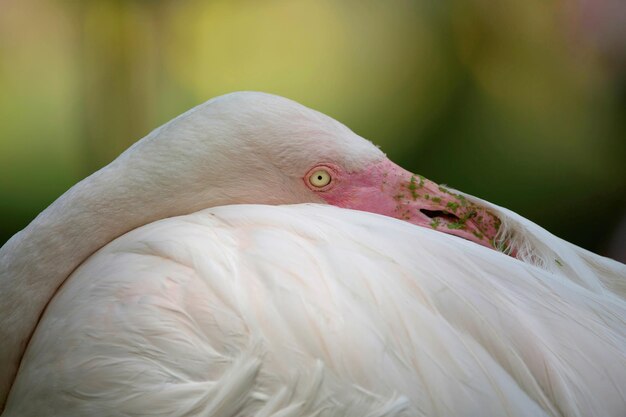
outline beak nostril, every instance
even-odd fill
[[[425,215],[431,219],[437,218],[441,218],[454,222],[458,221],[461,219],[459,217],[451,213],[439,210],[420,209],[420,212]]]

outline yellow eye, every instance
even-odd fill
[[[309,177],[309,183],[313,186],[319,188],[325,187],[327,185],[331,182],[331,175],[326,169],[320,169],[313,172]]]

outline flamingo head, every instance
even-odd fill
[[[339,207],[371,212],[404,220],[410,223],[466,239],[481,245],[493,248],[501,225],[501,219],[479,200],[442,186],[402,168],[390,161],[379,148],[333,119],[285,98],[263,93],[241,92],[218,97],[183,115],[156,131],[156,136],[175,136],[176,140],[194,140],[191,145],[172,147],[170,137],[166,149],[171,167],[173,149],[182,149],[186,153],[175,159],[180,165],[176,172],[194,172],[194,184],[184,187],[197,195],[203,193],[195,185],[200,184],[210,192],[210,205],[242,203],[289,204],[310,202],[331,204]]]

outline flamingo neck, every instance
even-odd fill
[[[153,221],[178,214],[176,208],[162,203],[163,195],[148,179],[130,182],[130,178],[137,178],[136,173],[125,164],[116,161],[73,187],[44,211],[23,230],[11,238],[0,250],[0,332],[2,339],[0,346],[0,411],[2,410],[28,342],[45,308],[57,290],[74,270],[93,253],[112,240],[130,230]],[[184,207],[184,202],[179,201],[180,207]]]

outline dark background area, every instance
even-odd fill
[[[474,0],[252,1],[132,0],[126,1],[0,0],[0,245],[73,184],[108,163],[133,142],[176,115],[216,95],[239,90],[259,90],[286,96],[334,117],[383,148],[390,158],[408,169],[516,211],[565,239],[596,252],[626,261],[626,3],[620,0],[579,0],[552,2],[541,0]]]

